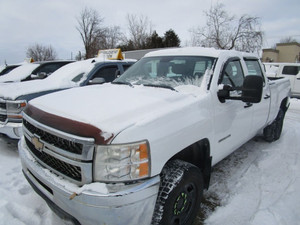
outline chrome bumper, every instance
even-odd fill
[[[143,182],[128,186],[122,184],[123,188],[116,192],[102,191],[104,190],[86,189],[72,199],[71,197],[74,192],[76,193],[80,187],[61,178],[55,179],[57,176],[40,166],[31,155],[24,143],[24,137],[19,143],[19,152],[22,164],[24,174],[37,193],[43,197],[47,201],[49,206],[53,209],[53,206],[66,215],[76,218],[72,221],[77,221],[82,224],[100,224],[113,225],[126,224],[149,225],[151,222],[160,182],[159,176],[154,177]],[[54,210],[58,215],[57,210]]]
[[[20,138],[22,135],[22,123],[6,122],[8,123],[0,123],[0,133],[4,134],[13,139],[20,139]]]

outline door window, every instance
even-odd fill
[[[242,69],[241,64],[239,60],[233,60],[235,61],[231,61],[226,64],[224,69],[223,70],[219,84],[229,85],[233,87],[242,87],[243,85],[244,78],[244,74]]]
[[[104,78],[105,80],[105,82],[112,82],[116,77],[115,78],[116,74],[117,69],[118,71],[118,66],[116,65],[110,65],[112,66],[107,66],[103,67],[99,70],[96,73],[93,77],[93,79],[97,77],[98,78]]]
[[[51,74],[52,73],[64,65],[66,63],[48,63],[50,64],[46,64],[42,65],[35,71],[32,73],[37,74],[43,72],[47,74]]]
[[[245,59],[245,62],[248,70],[248,74],[246,75],[253,75],[262,77],[264,83],[265,85],[265,80],[263,75],[261,67],[258,61],[259,60],[249,59],[251,60]]]

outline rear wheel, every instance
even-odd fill
[[[264,139],[269,142],[272,142],[277,140],[280,138],[282,131],[284,118],[285,116],[285,112],[282,110],[284,109],[280,109],[276,118],[272,123],[265,128],[263,132],[264,136]]]
[[[161,183],[157,200],[154,214],[152,224],[167,225],[187,225],[192,224],[199,210],[202,196],[203,194],[203,180],[201,172],[197,167],[189,163],[184,162],[180,160],[175,160],[168,163],[163,170],[161,176]]]
[[[281,109],[280,109],[275,121],[275,125],[276,123],[275,127],[276,127],[274,131],[274,140],[278,140],[280,138],[282,131],[284,118],[285,114],[283,110]]]

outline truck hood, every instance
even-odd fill
[[[106,144],[121,131],[132,126],[139,126],[152,121],[161,116],[168,114],[174,110],[180,109],[197,100],[196,97],[185,91],[173,91],[168,89],[140,86],[131,87],[126,85],[105,84],[72,89],[40,97],[32,100],[25,112],[27,114],[40,122],[60,130],[77,135],[95,138],[96,143],[101,144]]]
[[[11,83],[0,83],[0,98],[3,98],[9,100],[16,100],[18,97],[30,94],[37,93],[45,91],[53,90],[72,87],[71,83],[61,86],[54,82],[47,82],[47,78],[42,80],[36,80],[23,82]],[[73,86],[76,86],[75,82]]]

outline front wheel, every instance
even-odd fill
[[[201,172],[197,167],[189,163],[179,160],[175,160],[168,163],[164,168],[161,175],[161,182],[158,196],[153,217],[152,224],[159,225],[188,225],[192,224],[199,210],[202,196],[203,194],[203,180]]]

